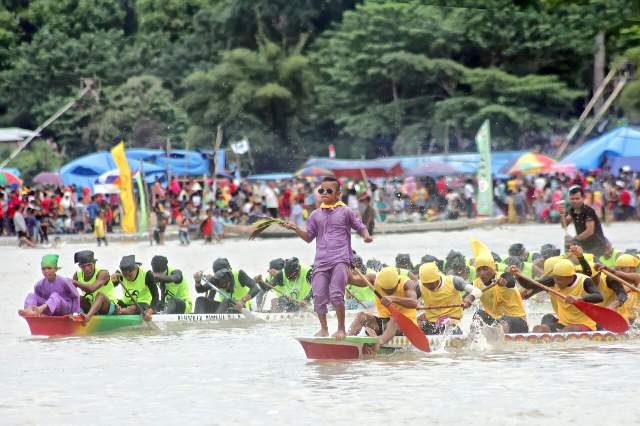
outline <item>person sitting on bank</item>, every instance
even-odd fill
[[[166,314],[188,314],[192,312],[192,300],[189,291],[188,285],[182,274],[181,270],[172,268],[168,264],[168,259],[164,256],[157,255],[152,258],[151,262],[152,270],[156,283],[160,289],[160,303],[158,308]]]

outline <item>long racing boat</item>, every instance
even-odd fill
[[[540,333],[506,334],[497,332],[489,327],[487,332],[483,333],[484,340],[491,348],[514,348],[539,345],[568,345],[572,346],[589,345],[598,345],[640,339],[640,335],[633,331],[622,334],[617,334],[605,331],[557,333]],[[378,337],[360,336],[350,336],[343,340],[337,340],[332,337],[300,337],[296,338],[301,345],[308,359],[315,360],[353,360],[367,357],[366,346],[378,343]],[[455,335],[451,336],[435,335],[427,335],[432,350],[462,349],[468,347],[475,341],[473,336],[467,335]],[[381,348],[377,355],[386,355],[401,351],[412,351],[412,345],[405,336],[396,336]]]

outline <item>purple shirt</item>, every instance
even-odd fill
[[[328,208],[318,208],[311,213],[306,224],[306,232],[309,237],[316,240],[316,252],[314,264],[314,269],[321,270],[329,269],[340,263],[347,263],[351,264],[353,260],[351,244],[351,229],[356,230],[360,235],[366,227],[363,223],[359,216],[347,207],[340,206],[332,209]]]
[[[79,296],[77,289],[73,285],[70,279],[57,275],[53,283],[44,278],[36,283],[34,287],[34,294],[30,294],[25,302],[25,307],[29,304],[39,305],[45,302],[49,308],[49,315],[63,315],[81,312]]]

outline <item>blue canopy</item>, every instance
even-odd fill
[[[289,179],[293,178],[293,174],[289,173],[269,173],[267,174],[258,174],[247,176],[246,180],[252,181],[265,180],[282,180]]]
[[[75,184],[78,188],[87,187],[93,191],[94,183],[97,178],[102,174],[106,172],[117,168],[110,152],[102,151],[78,158],[64,165],[60,170],[60,174],[66,186]],[[145,175],[146,181],[150,183],[155,181],[157,176],[166,181],[166,172],[162,167],[143,161],[142,166]],[[141,161],[127,157],[130,168],[133,174],[141,168]]]
[[[587,170],[597,168],[609,159],[613,157],[625,157],[640,156],[640,131],[627,126],[622,126],[589,141],[562,159],[560,163],[567,164],[574,164],[578,169]]]
[[[611,168],[611,173],[616,176],[619,174],[620,169],[624,167],[628,167],[631,172],[640,172],[640,156],[634,156],[630,157],[615,157],[610,160],[607,165]]]
[[[197,151],[177,150],[170,150],[167,156],[166,150],[156,149],[132,148],[127,150],[127,157],[130,158],[140,159],[154,163],[174,175],[185,176],[208,175],[210,171],[210,164],[206,155]]]

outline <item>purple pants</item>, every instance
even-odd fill
[[[345,287],[347,283],[349,275],[348,265],[345,263],[338,263],[338,264],[317,270],[313,270],[312,287],[315,312],[319,314],[326,314],[328,310],[327,306],[330,302],[333,305],[344,305],[344,299]]]
[[[55,316],[60,316],[73,314],[73,303],[61,297],[58,293],[53,292],[48,299],[46,299],[34,293],[29,293],[25,299],[24,306],[26,308],[30,306],[39,306],[43,304],[47,304],[47,310],[46,308],[43,314]]]

